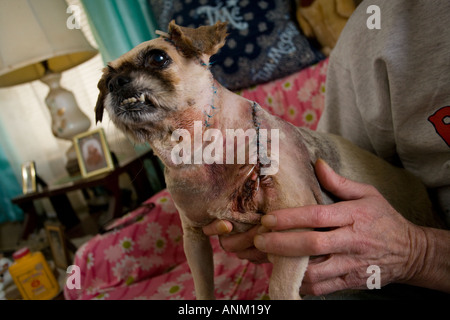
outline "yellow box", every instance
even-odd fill
[[[24,300],[49,300],[55,297],[59,292],[59,285],[55,277],[43,255],[40,251],[31,253],[28,248],[22,248],[14,253],[13,256],[15,262],[9,267],[9,271]]]

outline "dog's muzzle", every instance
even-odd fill
[[[136,90],[133,85],[130,77],[119,75],[109,81],[108,85],[108,89],[112,98],[114,110],[117,117],[131,117],[137,121],[136,117],[145,113],[156,111],[156,104],[149,90]]]

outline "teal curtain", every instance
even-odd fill
[[[157,25],[152,13],[150,6],[147,0],[81,0],[87,16],[93,34],[99,46],[99,50],[105,63],[114,60],[134,47],[142,42],[156,38],[155,30]]]
[[[20,208],[13,204],[12,205],[11,199],[23,193],[20,185],[6,156],[0,144],[0,223],[8,221],[23,221],[24,215]]]

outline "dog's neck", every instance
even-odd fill
[[[212,88],[214,91],[211,104],[203,106],[203,126],[204,130],[213,129],[217,129],[224,133],[226,129],[241,129],[245,130],[253,127],[252,116],[252,108],[253,102],[250,101],[230,91],[221,85],[215,80]]]
[[[228,90],[212,78],[208,91],[203,93],[201,98],[197,99],[196,105],[190,105],[187,101],[185,106],[182,106],[182,110],[175,119],[171,119],[164,134],[157,139],[153,139],[150,143],[156,153],[167,167],[174,167],[171,157],[172,150],[180,141],[173,139],[173,133],[178,130],[189,131],[192,144],[195,138],[199,136],[204,137],[206,131],[212,129],[219,130],[225,140],[227,129],[232,130],[241,129],[245,131],[250,128],[255,128],[254,117],[254,103]],[[203,147],[209,143],[203,140]]]
[[[205,199],[220,199],[209,205],[207,210],[230,213],[235,221],[247,221],[238,227],[244,230],[259,221],[260,217],[258,213],[264,204],[264,194],[261,189],[273,188],[272,178],[261,175],[261,165],[259,151],[259,118],[260,107],[257,103],[248,100],[230,91],[215,81],[213,86],[214,92],[212,98],[214,108],[207,104],[188,108],[185,114],[181,113],[175,122],[178,129],[188,131],[192,149],[189,158],[189,164],[183,163],[174,163],[172,158],[174,149],[180,140],[173,141],[168,135],[165,143],[159,150],[158,155],[165,164],[165,174],[167,186],[176,202],[182,204],[183,208],[193,214],[188,218],[201,225],[210,222],[210,216],[205,215]],[[255,136],[234,138],[236,131],[244,133],[249,129],[255,129]],[[208,140],[207,135],[214,131],[214,140]],[[201,142],[201,150],[195,141],[200,136]],[[220,152],[215,143],[217,138],[222,148]],[[229,156],[229,145],[233,148],[233,154]],[[233,136],[228,136],[228,131],[234,131]],[[197,161],[198,150],[200,150],[200,161]],[[221,162],[215,162],[217,155]],[[250,150],[257,153],[255,159],[255,153],[250,154]],[[180,149],[175,149],[178,156]]]

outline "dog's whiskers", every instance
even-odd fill
[[[118,107],[117,113],[116,111],[117,116],[120,116],[130,112],[142,111],[142,109],[141,107],[137,108]]]
[[[245,179],[249,177],[250,175],[254,170],[256,166],[256,165],[255,163],[249,172],[248,172],[245,178]]]

